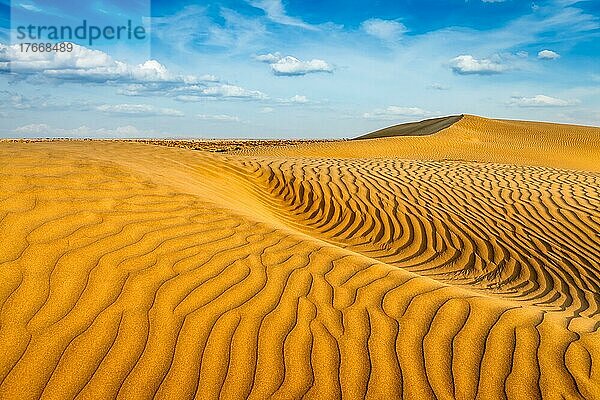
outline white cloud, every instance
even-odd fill
[[[259,112],[264,114],[271,113],[275,111],[274,108],[270,107],[263,107]]]
[[[95,108],[99,111],[110,114],[125,115],[150,116],[167,116],[180,117],[184,115],[181,111],[167,108],[157,108],[151,105],[141,104],[118,104],[114,105],[104,104]]]
[[[283,5],[282,0],[247,0],[250,5],[256,8],[263,10],[269,19],[279,24],[297,27],[309,30],[317,30],[317,28],[305,22],[300,19],[288,16]]]
[[[507,1],[505,0],[482,0],[482,2],[487,3],[501,3]]]
[[[229,122],[238,122],[240,121],[239,117],[224,114],[212,115],[202,114],[198,114],[197,117],[202,120],[208,121]]]
[[[277,62],[283,58],[283,56],[278,52],[274,53],[271,53],[259,55],[257,55],[253,58],[258,61],[267,63],[272,64]]]
[[[304,61],[292,56],[283,56],[280,52],[268,53],[254,56],[255,60],[269,64],[273,73],[278,76],[300,76],[312,73],[325,72],[330,73],[334,71],[333,67],[323,60],[317,59],[313,59],[309,61]]]
[[[241,87],[220,82],[216,76],[207,74],[201,76],[173,74],[166,67],[156,60],[148,60],[141,64],[131,65],[114,59],[102,51],[89,49],[83,46],[73,44],[73,52],[56,52],[34,53],[20,52],[17,46],[7,46],[0,44],[0,71],[10,72],[26,78],[41,78],[53,81],[66,81],[78,83],[86,83],[120,85],[118,94],[129,96],[170,96],[182,101],[193,101],[208,97],[216,98],[266,99],[267,95],[257,90],[249,90]]]
[[[333,73],[333,67],[323,60],[315,59],[308,61],[304,61],[292,56],[287,56],[270,65],[274,74],[280,76],[300,76],[312,73],[318,73],[320,72]]]
[[[404,107],[391,105],[384,109],[377,109],[373,111],[362,114],[365,119],[392,120],[396,120],[400,118],[413,117],[427,117],[437,114],[417,107]]]
[[[101,83],[111,82],[116,83],[139,82],[171,82],[192,83],[201,81],[201,79],[191,76],[177,75],[170,73],[167,68],[156,60],[148,60],[141,64],[131,65],[114,59],[104,52],[73,44],[73,52],[21,52],[18,45],[7,46],[0,44],[0,70],[26,76],[35,75],[58,80],[62,80]]]
[[[223,84],[225,85],[207,87],[201,91],[202,95],[209,97],[243,98],[262,99],[266,99],[267,97],[264,93],[254,90],[249,90],[235,85]]]
[[[552,60],[560,58],[560,55],[557,53],[551,50],[546,50],[548,49],[538,52],[538,57],[539,59],[548,60]]]
[[[408,31],[405,25],[395,20],[386,20],[375,18],[364,21],[361,25],[362,30],[368,34],[385,41],[391,41],[398,40],[402,35]]]
[[[166,95],[175,96],[175,100],[183,102],[198,102],[206,100],[208,98],[235,99],[256,100],[265,100],[269,97],[264,93],[257,90],[249,90],[235,85],[225,84],[213,86],[191,85],[179,87],[171,89],[166,92]]]
[[[557,98],[544,95],[538,95],[531,97],[513,97],[509,103],[511,105],[522,107],[563,107],[577,104],[580,102],[576,100],[565,100]]]
[[[453,58],[450,62],[451,67],[454,72],[463,75],[475,74],[482,75],[498,74],[507,70],[507,67],[498,60],[486,59],[477,59],[470,55],[460,55],[460,56]]]
[[[254,100],[266,100],[270,97],[261,91],[248,89],[235,85],[211,81],[205,81],[194,84],[173,83],[171,82],[159,83],[151,82],[147,83],[126,85],[117,92],[120,94],[130,96],[154,96],[173,97],[175,100],[183,102],[200,102],[210,98],[215,99],[231,99]]]
[[[105,68],[112,67],[116,69],[119,65],[109,56],[105,53],[101,51],[88,49],[88,48],[74,44],[72,52],[21,52],[19,45],[6,46],[0,43],[0,60],[4,61],[0,65],[1,69],[14,72],[42,72],[46,70],[61,69],[82,69]]]

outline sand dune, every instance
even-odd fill
[[[228,398],[345,398],[470,399],[599,398],[600,388],[600,189],[598,128],[490,120],[468,116],[429,136],[384,138],[259,148],[228,155],[124,142],[76,142],[0,143],[0,398]]]
[[[243,150],[240,154],[277,156],[284,157],[357,158],[398,158],[414,160],[463,161],[475,161],[527,166],[541,166],[585,170],[600,172],[600,165],[598,161],[598,143],[600,139],[600,128],[519,121],[493,120],[469,115],[465,115],[456,122],[432,135],[428,121],[421,125],[422,130],[417,127],[392,127],[380,132],[393,136],[389,137],[354,141],[309,144],[300,146],[274,147]],[[411,136],[394,137],[394,131],[406,131],[411,132]]]

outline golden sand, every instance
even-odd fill
[[[243,154],[279,156],[284,157],[354,158],[393,158],[446,161],[473,161],[499,163],[526,166],[541,166],[568,169],[580,169],[600,172],[599,152],[600,128],[581,126],[487,119],[466,114],[461,120],[434,135],[422,136],[395,137],[355,141],[320,143],[301,146],[273,147],[249,150],[241,150]]]
[[[600,128],[492,120],[466,116],[448,128],[429,136],[401,137],[259,148],[228,155],[124,142],[76,142],[0,143],[0,399],[210,398],[276,398],[471,399],[600,398]]]

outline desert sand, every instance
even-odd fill
[[[0,399],[200,398],[439,399],[595,399],[600,393],[600,128],[488,119],[466,115],[431,130],[431,124],[392,131],[361,140],[228,149],[218,153],[132,142],[86,141],[0,142]]]

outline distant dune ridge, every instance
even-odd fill
[[[216,153],[121,142],[78,142],[0,143],[0,399],[116,398],[263,398],[552,399],[596,399],[600,392],[600,128],[489,119],[466,115],[417,125],[397,127],[367,140],[299,144]]]
[[[406,123],[389,127],[363,135],[357,138],[358,140],[365,139],[370,139],[400,136],[420,136],[431,135],[449,127],[463,118],[463,114],[458,116],[450,116],[425,120],[418,122]]]

